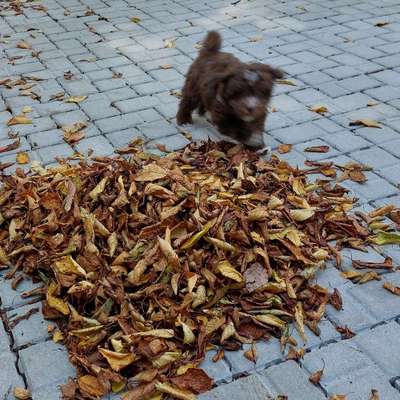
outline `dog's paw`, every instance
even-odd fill
[[[269,160],[271,159],[272,154],[272,150],[270,146],[265,146],[260,149],[256,151],[256,153],[264,158],[264,159]]]
[[[178,113],[176,118],[177,120],[177,124],[180,125],[192,124],[193,123],[192,116],[189,114],[180,114]]]

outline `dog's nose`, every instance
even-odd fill
[[[255,111],[255,106],[251,105],[247,105],[247,111],[249,114],[253,113],[254,109]]]

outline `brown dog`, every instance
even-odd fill
[[[243,63],[231,54],[220,51],[221,45],[221,36],[216,31],[210,31],[205,39],[199,55],[190,67],[182,93],[183,97],[180,103],[176,121],[179,125],[192,123],[192,112],[197,108],[199,115],[204,115],[207,110],[210,114],[211,120],[220,132],[240,142],[256,147],[264,145],[263,134],[268,104],[271,97],[273,85],[275,80],[284,76],[282,71],[260,63]]]

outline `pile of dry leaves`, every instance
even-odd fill
[[[340,309],[340,295],[314,284],[312,279],[328,258],[340,260],[339,249],[343,246],[358,247],[369,241],[382,241],[382,234],[399,240],[395,233],[382,232],[377,236],[368,225],[374,222],[382,231],[381,217],[395,210],[389,206],[361,219],[348,214],[354,202],[338,184],[323,180],[311,184],[306,181],[307,173],[294,168],[274,157],[268,163],[253,153],[235,145],[210,143],[192,144],[183,150],[160,158],[144,154],[140,147],[133,145],[123,150],[130,158],[98,158],[91,164],[70,165],[65,163],[49,171],[36,166],[33,174],[26,175],[18,170],[15,176],[2,176],[3,186],[0,192],[0,263],[10,268],[7,274],[15,286],[27,275],[44,282],[44,316],[58,322],[58,329],[53,332],[53,340],[65,342],[80,377],[62,387],[65,399],[94,399],[109,391],[125,393],[123,399],[160,399],[170,396],[181,399],[190,399],[212,387],[212,380],[198,367],[206,351],[212,348],[219,349],[216,359],[223,357],[224,351],[239,349],[240,345],[275,336],[280,338],[283,348],[289,340],[288,324],[293,321],[301,336],[305,337],[305,325],[318,334],[318,324],[329,301]],[[314,163],[310,173],[319,173],[326,165]],[[248,357],[257,357],[254,350]],[[336,248],[329,244],[335,239]]]

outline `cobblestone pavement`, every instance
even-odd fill
[[[208,29],[218,29],[224,36],[226,49],[244,60],[264,61],[283,68],[295,85],[278,85],[272,105],[277,110],[269,115],[267,141],[275,148],[281,143],[294,143],[294,150],[281,157],[300,166],[306,158],[364,162],[373,167],[366,184],[343,183],[359,197],[362,209],[390,203],[400,206],[400,8],[399,0],[244,0],[240,1],[208,0],[47,0],[27,4],[20,16],[4,10],[0,22],[0,78],[37,77],[43,81],[27,81],[27,86],[12,88],[0,87],[0,146],[10,143],[6,122],[28,105],[34,124],[11,127],[21,138],[20,148],[0,155],[0,162],[14,161],[17,151],[26,150],[32,159],[47,165],[54,163],[54,156],[69,156],[75,151],[86,153],[92,148],[95,155],[111,155],[116,147],[124,146],[136,136],[146,137],[149,150],[162,142],[170,151],[183,146],[189,142],[173,122],[178,100],[170,91],[180,89],[188,66],[197,53],[196,44]],[[285,360],[276,340],[257,345],[259,357],[256,366],[244,358],[240,352],[227,353],[225,359],[215,364],[210,352],[203,366],[219,385],[201,399],[267,399],[269,395],[286,394],[290,400],[323,400],[334,394],[346,394],[348,400],[368,400],[372,389],[378,389],[381,400],[400,400],[400,298],[382,290],[382,282],[373,281],[363,285],[355,285],[341,277],[337,269],[331,264],[317,279],[319,283],[340,289],[344,300],[344,310],[340,313],[329,307],[318,338],[309,332],[305,358],[297,362]],[[65,349],[49,340],[48,323],[41,318],[40,302],[21,298],[19,294],[36,286],[23,281],[15,293],[0,274],[1,317],[0,328],[0,400],[11,399],[13,386],[30,387],[34,400],[48,400],[60,398],[56,387],[74,374]],[[86,138],[73,147],[64,142],[61,127],[87,120]],[[348,268],[352,258],[383,261],[383,256],[372,250],[367,254],[356,251],[344,251],[344,269]],[[198,119],[194,126],[188,128],[195,140],[215,136],[213,129]],[[349,127],[349,121],[363,118],[380,121],[382,129]],[[59,91],[71,96],[88,95],[87,99],[79,104],[51,100]],[[330,145],[332,150],[326,154],[306,155],[302,150],[309,145]],[[346,325],[358,334],[351,340],[342,340],[334,327]],[[325,370],[320,385],[314,386],[308,381],[309,375],[324,366]],[[391,255],[396,263],[400,263],[400,247],[386,246],[382,255]],[[309,106],[324,104],[329,110],[325,116],[310,111]],[[384,279],[400,286],[400,272],[386,274]],[[40,310],[14,326],[12,321],[32,309]],[[176,38],[175,47],[165,48],[165,39]],[[21,39],[31,45],[32,49],[16,48]],[[139,23],[130,21],[135,15],[141,19]]]

